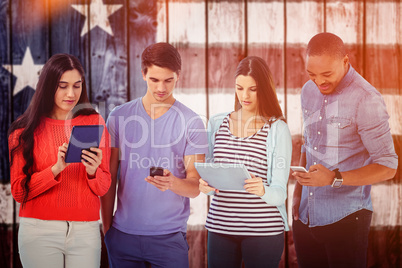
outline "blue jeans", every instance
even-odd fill
[[[243,260],[246,268],[271,267],[278,267],[284,247],[284,233],[273,236],[238,236],[221,234],[212,232],[208,232],[208,268],[240,268]]]
[[[347,267],[350,268],[359,267],[366,268],[368,241],[368,237],[372,215],[371,211],[363,209],[352,214],[335,223],[325,226],[309,227],[298,220],[293,222],[293,235],[297,258],[299,267],[314,268],[336,267],[343,268]]]
[[[133,235],[122,232],[112,226],[107,232],[104,240],[108,251],[109,267],[123,268],[127,267],[134,268],[143,268],[152,266],[152,268],[189,268],[188,253],[188,244],[186,238],[186,234],[181,232],[163,235],[150,236],[138,235]]]

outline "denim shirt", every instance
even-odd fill
[[[314,83],[310,80],[302,87],[301,100],[305,143],[301,151],[306,153],[307,169],[312,165],[321,164],[331,170],[338,168],[340,172],[357,169],[370,164],[375,163],[391,168],[396,169],[398,164],[398,158],[395,151],[388,121],[389,117],[384,101],[380,93],[349,65],[349,70],[332,94],[326,95],[322,94]],[[331,224],[361,209],[373,210],[370,193],[372,185],[358,186],[343,185],[339,188],[333,188],[329,185],[321,187],[313,187],[303,186],[301,201],[299,212],[300,220],[311,227]]]

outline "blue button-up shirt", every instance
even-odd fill
[[[332,170],[338,167],[341,172],[357,169],[372,163],[376,163],[396,170],[398,163],[398,158],[395,151],[388,121],[389,117],[382,95],[349,65],[349,70],[332,94],[326,95],[322,94],[314,83],[310,80],[302,88],[301,101],[304,123],[304,133],[305,143],[301,151],[306,153],[307,169],[313,164],[321,164]],[[372,185],[358,186],[343,185],[339,188],[334,188],[330,186],[318,187],[311,187],[303,186],[301,202],[299,212],[300,220],[311,227],[327,225],[336,222],[349,215],[361,209],[373,210],[370,193]]]

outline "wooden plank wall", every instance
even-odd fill
[[[305,71],[305,48],[309,39],[318,32],[327,31],[337,34],[346,42],[353,67],[359,72],[382,93],[390,116],[390,123],[396,149],[401,161],[402,112],[400,107],[402,95],[402,65],[401,61],[402,29],[402,3],[398,0],[320,0],[302,1],[234,0],[228,1],[206,0],[0,0],[0,182],[0,267],[19,267],[16,238],[18,206],[14,206],[10,193],[7,154],[7,130],[10,123],[25,110],[33,94],[38,71],[51,55],[61,52],[74,54],[82,61],[87,74],[86,81],[92,102],[105,118],[115,106],[143,95],[146,89],[140,70],[140,57],[144,48],[151,43],[162,41],[170,42],[181,52],[183,67],[176,92],[176,97],[199,114],[206,122],[210,115],[220,112],[232,110],[234,101],[234,72],[239,60],[248,55],[258,55],[266,60],[273,74],[281,106],[286,116],[292,135],[294,149],[292,163],[297,164],[300,153],[302,123],[300,109],[300,89],[308,78]],[[395,179],[372,186],[372,198],[375,211],[371,228],[368,267],[401,267],[402,263],[402,193],[401,164]],[[206,234],[204,226],[209,199],[201,195],[192,201],[188,235],[191,267],[206,267]],[[286,245],[280,267],[297,267],[291,231],[286,236]],[[290,177],[288,205],[289,210],[295,181]],[[107,259],[103,251],[101,267],[106,267]]]

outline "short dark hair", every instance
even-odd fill
[[[171,45],[171,44],[163,42],[159,42],[151,45],[146,48],[143,52],[141,58],[141,68],[144,74],[146,74],[149,67],[153,65],[164,68],[168,68],[173,71],[179,74],[181,70],[181,57],[176,48]]]
[[[251,76],[255,80],[257,88],[258,107],[258,111],[259,115],[267,119],[271,119],[271,117],[278,119],[284,119],[282,111],[279,104],[272,75],[270,70],[266,62],[262,58],[255,56],[248,56],[241,61],[238,66],[235,75],[236,79],[240,75],[247,76]],[[241,105],[236,94],[235,101],[235,110],[241,109]]]
[[[341,38],[334,34],[328,32],[324,32],[318,34],[311,38],[307,46],[306,52],[307,56],[320,56],[325,54],[343,58],[347,54],[346,51],[345,46]]]

